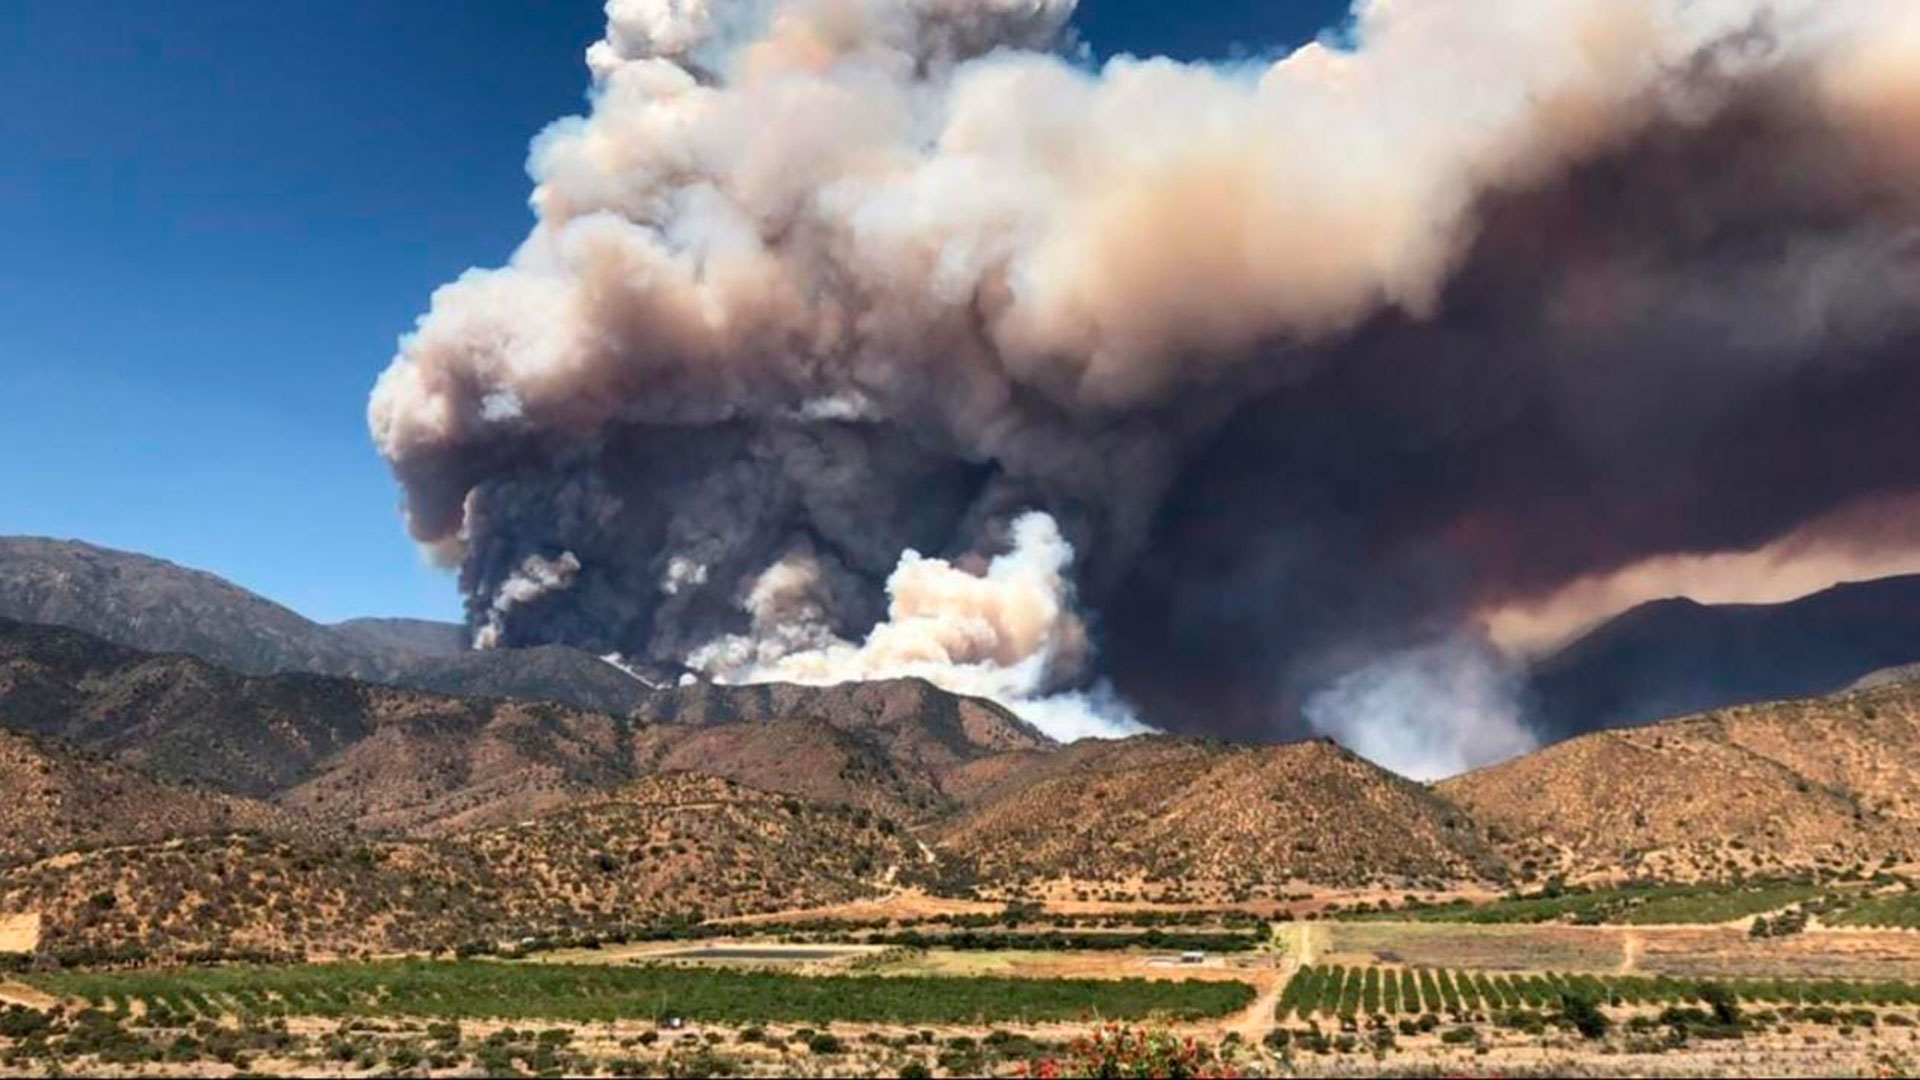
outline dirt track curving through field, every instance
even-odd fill
[[[1642,940],[1640,934],[1632,930],[1623,931],[1621,940],[1622,956],[1617,973],[1623,975],[1633,974],[1636,970],[1642,949]]]

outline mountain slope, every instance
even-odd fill
[[[902,821],[922,822],[954,811],[964,799],[968,772],[1007,755],[1050,751],[1056,744],[996,703],[949,694],[920,679],[902,679],[819,687],[784,684],[745,686],[693,685],[652,693],[633,713],[649,726],[636,737],[635,751],[642,770],[693,769],[808,798],[858,805]]]
[[[502,731],[533,732],[519,742],[561,741],[578,731],[601,734],[625,722],[545,702],[458,698],[315,675],[242,676],[187,656],[157,656],[119,647],[73,630],[0,620],[0,723],[13,730],[55,736],[163,777],[199,781],[235,794],[271,799],[325,774],[340,797],[317,816],[345,822],[388,811],[411,795],[425,800],[436,776],[444,788],[472,782],[474,769],[454,770],[420,749],[437,738],[455,744],[458,758],[504,758]],[[596,762],[577,779],[582,788],[609,781]],[[514,762],[499,762],[493,772],[509,770]]]
[[[643,772],[697,771],[727,778],[761,788],[824,802],[854,805],[903,822],[919,822],[953,809],[937,774],[891,758],[883,746],[812,716],[698,727],[657,724],[635,734],[633,752],[637,768]]]
[[[1033,749],[1054,745],[1050,739],[995,702],[949,693],[922,679],[895,679],[821,686],[776,683],[735,686],[702,683],[651,692],[637,704],[631,715],[644,722],[703,726],[759,723],[774,719],[810,716],[825,719],[842,730],[874,733],[890,745],[929,763],[948,761],[953,753]]]
[[[382,650],[440,657],[459,655],[468,651],[468,631],[463,625],[426,620],[399,618],[358,618],[334,624],[327,628],[334,633],[354,640],[365,646]]]
[[[157,559],[76,542],[30,537],[0,537],[0,617],[71,627],[143,651],[194,655],[241,673],[266,674],[281,671],[340,671],[362,658],[362,653],[347,641],[295,613],[213,575]]]
[[[440,692],[551,700],[602,711],[623,712],[638,702],[646,687],[586,652],[562,648],[476,652],[450,649],[445,625],[392,620],[359,621],[338,627],[325,627],[217,577],[158,559],[77,542],[28,537],[0,537],[0,618],[70,627],[143,652],[188,654],[241,674],[264,675],[287,672],[335,675]]]
[[[1250,747],[1176,738],[1140,737],[1117,742],[1075,744],[1048,755],[1026,755],[978,788],[979,805],[936,832],[940,849],[975,865],[985,880],[1119,882],[1141,879],[1228,896],[1274,893],[1291,878],[1343,884],[1499,876],[1500,860],[1464,814],[1418,785],[1393,775],[1324,740],[1274,746]]]
[[[1812,700],[1737,706],[1688,718],[1582,736],[1493,767],[1442,782],[1436,788],[1489,826],[1521,869],[1579,875],[1639,872],[1668,878],[1849,866],[1860,861],[1920,851],[1920,687],[1906,684]]]
[[[1703,605],[1679,598],[1643,604],[1606,623],[1536,665],[1529,680],[1532,715],[1542,731],[1556,737],[1742,703],[1790,699],[1833,692],[1878,669],[1920,660],[1920,574],[1840,585],[1791,602],[1772,605]]]
[[[926,855],[891,823],[848,808],[819,806],[714,779],[674,775],[650,778],[527,824],[478,831],[432,842],[248,836],[207,837],[79,854],[0,869],[0,913],[38,913],[47,950],[136,949],[164,957],[207,948],[361,953],[450,948],[473,940],[514,940],[526,934],[632,926],[691,912],[719,916],[871,897],[928,866]]]
[[[766,790],[859,807],[904,821],[921,822],[955,807],[944,785],[957,770],[1010,749],[1031,750],[1052,745],[992,703],[953,696],[917,680],[838,687],[692,687],[650,694],[639,711],[649,722],[537,701],[457,697],[315,675],[243,676],[191,657],[146,655],[73,630],[0,620],[0,727],[62,738],[160,776],[203,782],[228,792],[265,799],[327,824],[430,835],[518,821],[567,805],[570,800],[654,773],[685,770],[721,775]]]
[[[265,804],[162,781],[56,741],[0,730],[0,808],[0,859],[38,858],[57,851],[159,841],[194,834],[257,830],[291,833],[302,830],[299,822]]]

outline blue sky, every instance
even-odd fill
[[[10,0],[0,5],[0,321],[0,532],[67,536],[151,553],[216,572],[321,620],[382,613],[457,618],[458,601],[448,575],[425,566],[401,533],[394,488],[364,433],[365,394],[434,288],[470,265],[498,265],[527,229],[526,142],[551,119],[584,109],[582,52],[603,22],[598,0],[274,3],[251,0]],[[1096,51],[1218,58],[1300,42],[1345,13],[1341,0],[1198,1],[1082,0],[1079,30]]]

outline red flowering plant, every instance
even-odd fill
[[[1031,1063],[1021,1074],[1039,1080],[1065,1078],[1151,1078],[1155,1080],[1230,1080],[1238,1074],[1217,1058],[1213,1051],[1190,1037],[1182,1038],[1163,1030],[1143,1030],[1110,1021],[1070,1044],[1064,1059],[1040,1058]]]

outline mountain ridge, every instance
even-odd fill
[[[1745,703],[1798,699],[1837,691],[1875,672],[1920,660],[1920,574],[1836,585],[1780,604],[1703,604],[1680,596],[1645,602],[1607,621],[1530,666],[1526,682],[1527,714],[1543,735],[1554,738]]]
[[[641,699],[647,687],[586,651],[554,646],[524,650],[452,650],[447,639],[450,625],[411,620],[353,620],[329,628],[213,574],[149,556],[73,540],[12,536],[0,538],[0,617],[77,629],[117,644],[147,652],[188,654],[243,675],[269,675],[295,672],[346,677],[417,689],[552,701],[598,711],[625,712]]]

